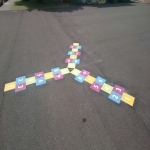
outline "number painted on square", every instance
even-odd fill
[[[114,89],[113,87],[113,91],[114,91],[119,94],[122,95],[125,90],[124,88],[120,86],[115,84]]]
[[[100,92],[100,90],[102,86],[101,85],[96,83],[95,81],[93,84],[91,84],[90,88],[95,91],[98,92]]]
[[[60,73],[60,68],[58,67],[56,68],[51,69],[51,70],[53,74],[57,74]]]
[[[16,84],[20,84],[26,82],[26,76],[24,76],[16,78]]]
[[[37,78],[36,81],[36,86],[40,86],[41,85],[46,84],[46,81],[44,77],[40,78]]]
[[[97,77],[95,82],[101,85],[102,85],[107,81],[105,79],[99,76]]]
[[[85,78],[85,76],[84,76],[80,74],[74,78],[75,80],[81,83],[83,83],[83,82]]]
[[[42,71],[34,74],[35,76],[35,78],[39,78],[44,77],[44,72]]]
[[[121,95],[113,91],[112,91],[108,98],[117,103],[120,104],[121,99]]]

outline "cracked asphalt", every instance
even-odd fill
[[[83,6],[68,8],[63,8],[39,10],[13,11],[1,11],[0,14],[0,105],[1,112],[0,131],[1,138],[0,145],[0,150],[121,150],[150,150],[150,41],[150,4],[143,4],[131,3],[129,4],[123,4]],[[70,45],[75,42],[79,42],[83,46],[80,65],[76,65],[78,70],[86,69],[90,71],[92,76],[97,77],[98,75],[103,77],[109,85],[113,85],[117,84],[124,87],[126,92],[135,97],[135,105],[132,107],[123,102],[119,105],[108,99],[109,95],[104,92],[97,93],[88,88],[91,86],[87,82],[79,83],[74,80],[74,76],[70,74],[65,75],[63,79],[58,81],[52,80],[47,80],[47,84],[37,87],[33,84],[28,86],[26,90],[15,93],[14,90],[3,93],[5,84],[14,81],[16,77],[22,76],[31,77],[37,72],[44,71],[45,73],[56,67],[64,68],[67,66],[64,62]]]

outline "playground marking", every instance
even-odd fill
[[[84,76],[80,74],[74,78],[75,80],[81,83],[83,83],[83,82],[85,78],[85,76]]]
[[[73,46],[79,46],[79,43],[73,43]]]
[[[31,78],[27,78],[26,81],[26,85],[28,85],[32,84],[36,82],[35,77],[29,77]]]
[[[61,69],[62,76],[63,75],[71,73],[70,72],[68,68],[65,68]]]
[[[68,63],[68,68],[75,68],[76,64],[70,63]]]
[[[109,94],[109,99],[110,99],[115,102],[119,104],[120,104],[121,99],[121,95],[113,91],[112,91],[110,95]]]
[[[72,70],[71,73],[72,74],[76,76],[80,74],[81,71],[75,68],[75,69]]]
[[[93,84],[93,82],[97,79],[89,75],[85,78],[85,81],[91,84]]]
[[[10,90],[15,89],[16,83],[17,82],[12,82],[5,84],[4,91],[5,92]]]
[[[95,82],[92,84],[91,84],[90,88],[95,91],[98,92],[100,92],[100,90],[102,86],[99,84]]]
[[[95,82],[101,85],[102,85],[107,81],[105,79],[99,76],[97,77]]]
[[[64,75],[70,73],[76,77],[73,79],[80,83],[82,83],[85,81],[89,83],[90,85],[90,89],[94,90],[96,92],[100,92],[101,90],[109,94],[108,98],[118,104],[122,101],[131,106],[133,106],[135,99],[136,98],[124,92],[125,90],[126,89],[116,84],[115,83],[114,87],[107,84],[105,79],[99,76],[95,77],[91,76],[89,71],[83,69],[82,71],[79,70],[75,68],[77,64],[80,64],[80,59],[77,59],[77,56],[80,56],[81,54],[82,53],[77,51],[83,47],[78,45],[80,44],[78,43],[73,43],[73,45],[70,45],[70,48],[72,48],[72,51],[68,51],[68,55],[70,55],[70,58],[66,58],[64,62],[68,64],[68,67],[66,68],[60,69],[59,67],[53,68],[52,67],[51,72],[44,73],[43,71],[35,73],[34,76],[27,78],[26,77],[26,76],[17,77],[15,82],[6,83],[4,88],[4,92],[15,89],[15,92],[19,92],[25,90],[27,85],[34,84],[35,82],[36,86],[39,86],[45,84],[46,84],[46,80],[54,78],[54,80],[60,80],[64,78],[63,74]],[[68,68],[72,68],[73,70],[70,72]],[[103,60],[99,60],[95,62],[93,63],[96,63]]]
[[[102,90],[109,94],[110,94],[113,88],[113,87],[105,83],[104,83],[102,87]]]
[[[46,80],[49,79],[54,78],[54,76],[52,72],[47,72],[49,73],[45,73],[44,76]]]
[[[36,81],[36,86],[40,86],[41,85],[46,84],[46,81],[44,77],[40,77],[42,78],[37,78]]]
[[[78,49],[72,49],[73,52],[78,52]]]
[[[132,96],[126,93],[123,93],[121,100],[126,103],[130,105],[131,106],[133,106],[135,98]]]
[[[16,84],[15,92],[18,92],[26,89],[26,84],[24,83],[20,83],[22,84]]]
[[[77,55],[70,55],[70,59],[77,59]]]

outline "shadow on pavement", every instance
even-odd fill
[[[65,7],[51,8],[43,8],[39,9],[41,8],[37,9],[28,9],[29,12],[30,10],[30,12],[34,10],[42,11],[51,12],[61,12],[59,13],[64,12],[70,12],[71,13],[75,11],[82,10],[85,8],[83,7],[91,7],[102,8],[115,7],[119,7],[132,6],[136,6],[132,3],[120,3],[116,4],[110,4],[96,5],[81,5],[69,7]]]

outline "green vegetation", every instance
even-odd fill
[[[21,0],[17,0],[14,4],[11,9],[14,10],[21,10],[30,9],[34,9],[38,8],[36,9],[40,8],[38,9],[43,8],[53,8],[59,6],[55,4],[54,4],[52,0],[44,0],[43,3],[39,3],[39,1],[37,0],[31,0],[27,1]]]

